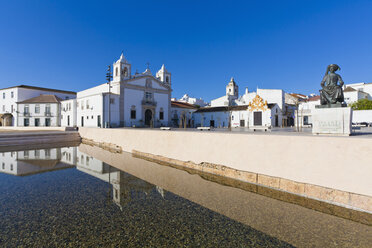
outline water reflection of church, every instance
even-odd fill
[[[78,147],[67,147],[63,148],[41,149],[7,152],[0,152],[0,172],[17,176],[25,176],[47,172],[76,167],[80,171],[95,177],[112,185],[112,194],[113,200],[121,209],[125,204],[129,203],[132,199],[145,198],[155,189],[164,198],[164,190],[129,174],[121,171],[89,155],[79,151]]]
[[[118,205],[120,209],[134,198],[136,199],[141,198],[145,198],[155,189],[164,198],[164,190],[138,178],[117,169],[87,154],[82,152],[76,147],[69,148],[62,148],[62,162],[74,164],[78,170],[95,177],[112,185],[112,195],[114,203]]]

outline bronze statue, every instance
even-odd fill
[[[341,69],[340,68],[337,64],[332,64],[327,67],[327,69],[326,74],[321,82],[322,90],[320,90],[320,99],[321,105],[326,105],[330,106],[336,104],[342,106],[344,101],[344,96],[342,87],[344,83],[340,75],[334,72]]]

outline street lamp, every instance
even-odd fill
[[[227,107],[229,119],[228,124],[228,130],[231,131],[232,131],[232,124],[231,117],[232,119],[231,107],[231,103],[232,105],[230,97],[228,96],[229,97],[228,102],[228,109]]]
[[[107,70],[106,77],[107,82],[109,89],[109,95],[108,112],[108,126],[110,129],[111,123],[111,119],[110,121],[111,117],[111,81],[112,77],[111,70],[111,66],[109,65]]]

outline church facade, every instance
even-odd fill
[[[161,68],[154,76],[148,67],[145,72],[132,74],[132,70],[131,65],[122,54],[118,60],[113,65],[113,78],[111,82],[102,84],[77,93],[76,102],[70,101],[62,102],[63,106],[70,104],[76,106],[76,113],[73,111],[65,111],[62,118],[69,121],[70,126],[76,123],[76,126],[83,127],[125,127],[142,126],[151,127],[168,126],[170,119],[171,97],[171,73],[167,71],[164,65]],[[62,123],[67,126],[67,124],[64,120]]]

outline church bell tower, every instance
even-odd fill
[[[236,98],[238,98],[238,86],[234,80],[233,76],[230,81],[226,87],[226,95],[228,96],[232,96]]]
[[[156,78],[157,78],[164,83],[169,84],[167,85],[171,85],[171,73],[168,72],[165,68],[164,63],[161,68],[156,74]]]
[[[131,64],[127,61],[122,53],[119,59],[113,65],[113,81],[115,82],[119,82],[123,80],[128,79],[131,77]]]

